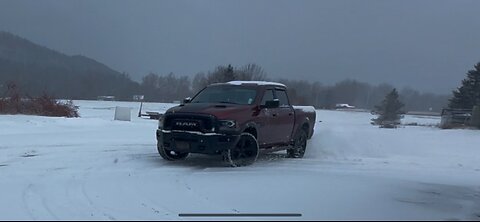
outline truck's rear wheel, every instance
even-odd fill
[[[242,133],[236,145],[232,148],[224,152],[223,156],[225,161],[233,167],[237,167],[250,165],[254,163],[258,157],[259,149],[258,143],[256,139],[252,134],[248,133]]]
[[[305,130],[301,129],[297,134],[292,148],[288,149],[287,150],[287,157],[290,158],[303,158],[306,150],[307,142],[307,133]]]
[[[169,150],[165,149],[165,147],[158,144],[157,149],[161,157],[166,160],[171,161],[183,160],[187,158],[189,154],[190,153],[182,153]]]

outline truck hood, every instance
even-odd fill
[[[231,118],[235,116],[240,113],[250,112],[254,107],[247,105],[224,104],[222,103],[189,103],[171,108],[165,113],[167,114],[180,113],[184,113],[207,114],[215,116],[220,119],[224,119]]]

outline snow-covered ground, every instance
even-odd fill
[[[156,121],[137,118],[139,103],[84,101],[74,101],[80,108],[81,118],[58,118],[16,115],[0,115],[0,220],[96,219],[102,220],[131,219],[171,220],[212,218],[179,218],[179,213],[299,213],[303,215],[300,219],[342,220],[355,219],[423,219],[467,219],[480,220],[480,131],[468,130],[445,130],[424,126],[407,126],[396,129],[382,129],[370,125],[371,113],[317,110],[316,134],[309,142],[305,159],[285,159],[283,153],[262,155],[253,166],[238,168],[225,167],[220,158],[195,154],[183,162],[166,162],[157,155],[155,137]],[[132,108],[132,122],[113,121],[114,109],[118,105]],[[404,122],[432,125],[440,121],[438,117],[405,116]],[[144,111],[163,111],[175,104],[156,104],[144,104]],[[256,219],[252,218],[217,218],[222,219]],[[270,217],[261,219],[280,219]]]

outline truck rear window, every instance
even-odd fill
[[[200,92],[197,96],[192,99],[191,103],[223,103],[236,104],[249,105],[253,103],[255,99],[257,93],[258,92],[254,89],[245,88],[237,86],[212,86],[214,87],[209,87]]]

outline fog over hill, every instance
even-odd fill
[[[95,99],[99,96],[106,95],[115,96],[117,100],[131,100],[133,95],[140,94],[145,96],[146,101],[165,102],[177,101],[193,95],[207,85],[216,82],[225,82],[233,80],[265,80],[283,82],[289,87],[291,103],[297,105],[312,105],[318,108],[334,108],[336,103],[348,103],[359,108],[370,109],[377,105],[394,86],[390,84],[384,84],[374,85],[352,79],[347,79],[330,85],[313,80],[285,79],[275,79],[259,65],[255,64],[218,65],[207,72],[199,72],[192,77],[188,76],[181,76],[174,73],[146,73],[140,82],[133,81],[128,74],[119,72],[91,58],[81,55],[70,56],[39,45],[23,38],[7,32],[0,32],[0,93],[5,94],[8,84],[12,82],[17,84],[23,95],[36,96],[46,93],[57,98],[70,99]],[[446,105],[448,96],[429,93],[422,93],[411,88],[400,89],[401,99],[405,102],[407,110],[439,111]]]

